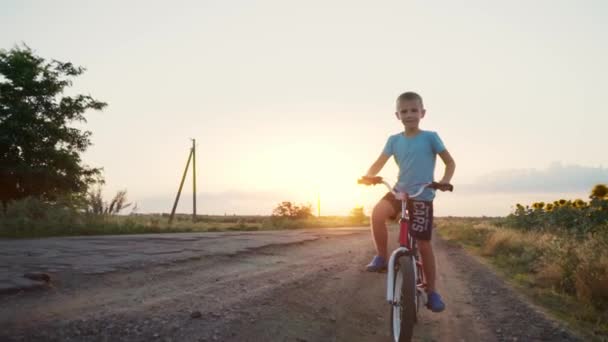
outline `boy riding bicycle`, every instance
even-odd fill
[[[396,187],[399,192],[415,192],[420,184],[433,182],[436,155],[440,156],[446,167],[443,178],[438,183],[449,184],[455,170],[455,163],[436,132],[420,130],[419,125],[420,121],[426,114],[421,96],[413,92],[407,92],[400,95],[396,102],[396,117],[404,124],[405,131],[389,137],[383,151],[367,172],[366,176],[372,177],[377,175],[392,155],[399,168],[399,177]],[[425,278],[427,280],[428,306],[434,312],[440,312],[444,310],[445,306],[435,287],[435,262],[431,242],[431,236],[433,224],[433,201],[435,194],[432,189],[425,189],[423,193],[415,199],[409,199],[407,203],[411,225],[410,233],[417,241],[419,250],[422,260]],[[368,271],[377,272],[385,270],[387,265],[387,240],[388,236],[386,222],[389,218],[394,220],[401,211],[401,202],[390,191],[375,206],[372,213],[371,226],[377,254],[367,266]]]

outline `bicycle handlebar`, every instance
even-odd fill
[[[430,188],[436,190],[444,191],[448,191],[453,192],[453,184],[446,184],[435,182],[430,183],[422,184],[420,190],[416,194],[410,195],[408,193],[408,197],[413,198],[418,196],[422,193],[425,188]],[[364,176],[357,180],[358,184],[369,185],[385,184],[392,193],[396,195],[396,193],[393,189],[388,182],[384,181],[382,177],[376,176],[372,177]]]

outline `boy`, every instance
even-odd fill
[[[396,187],[399,192],[413,193],[418,191],[421,183],[428,183],[433,181],[436,157],[438,153],[446,167],[443,178],[438,182],[447,184],[451,181],[455,168],[455,163],[436,132],[420,130],[419,125],[420,121],[426,114],[421,96],[413,92],[407,92],[400,95],[396,102],[396,117],[404,124],[405,131],[389,137],[383,151],[367,172],[367,176],[372,177],[378,173],[392,155],[399,167],[399,179]],[[410,212],[410,219],[427,224],[417,225],[416,230],[411,229],[410,234],[416,238],[423,264],[424,272],[427,283],[428,305],[433,312],[440,312],[444,310],[445,306],[435,287],[435,262],[431,242],[433,211],[432,201],[435,195],[434,191],[426,188],[420,196],[408,201],[408,206],[425,209]],[[386,220],[390,218],[394,220],[401,211],[401,201],[395,199],[393,194],[389,192],[377,203],[373,210],[371,223],[373,236],[377,253],[367,267],[367,271],[378,272],[386,269],[387,263],[387,233]],[[425,217],[414,217],[419,214]]]

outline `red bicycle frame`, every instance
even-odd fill
[[[399,220],[400,227],[399,242],[400,246],[407,247],[410,251],[412,246],[411,247],[409,236],[409,225],[407,217],[401,217],[400,222]]]

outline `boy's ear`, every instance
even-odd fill
[[[423,118],[424,117],[426,113],[426,109],[422,109],[422,113],[421,117]]]
[[[402,120],[401,119],[398,112],[395,112],[395,115],[398,120]]]

